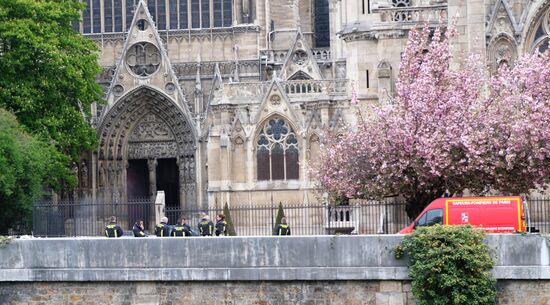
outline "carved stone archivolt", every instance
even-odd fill
[[[98,166],[99,181],[100,187],[106,190],[111,194],[118,192],[123,194],[125,182],[125,165],[129,159],[145,159],[176,158],[180,163],[185,160],[181,169],[186,185],[196,185],[194,157],[196,148],[195,134],[191,121],[179,107],[171,99],[152,88],[146,87],[140,87],[122,97],[108,112],[103,115],[98,130],[99,137]],[[194,200],[197,198],[189,198],[187,193],[183,200]]]

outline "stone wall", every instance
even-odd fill
[[[395,260],[393,250],[403,237],[396,235],[362,235],[357,236],[326,236],[187,238],[78,238],[20,239],[0,247],[0,304],[230,304],[344,304],[413,305],[405,259]],[[496,263],[492,273],[498,283],[498,304],[550,304],[550,254],[548,237],[536,235],[501,234],[486,237]]]
[[[371,304],[398,305],[413,304],[408,291],[411,285],[398,282],[360,281],[345,281],[341,282],[329,281],[317,282],[294,281],[290,282],[188,282],[154,283],[135,282],[127,283],[22,283],[8,283],[0,284],[0,303],[8,305],[23,304],[91,304],[100,305],[145,304],[222,304],[226,305],[253,304],[263,305],[272,304]]]
[[[20,239],[0,248],[0,282],[65,281],[246,281],[282,281],[305,280],[315,281],[334,280],[408,280],[407,260],[394,258],[394,249],[402,241],[403,235],[359,235],[353,236],[224,237],[162,238],[151,237],[143,238],[124,237],[119,239],[95,238],[76,238]],[[495,265],[492,275],[497,279],[528,280],[550,279],[550,242],[543,235],[495,234],[486,237],[493,254]]]
[[[32,305],[47,304],[104,305],[201,304],[243,305],[247,304],[264,305],[272,304],[351,305],[363,304],[374,305],[414,305],[410,282],[406,281],[264,281],[255,282],[245,281],[243,282],[73,282],[8,282],[0,283],[0,304],[9,305],[27,304]],[[531,281],[503,280],[498,282],[498,305],[534,304],[547,304],[550,299],[550,280]]]

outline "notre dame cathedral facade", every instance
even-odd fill
[[[97,151],[88,153],[74,168],[79,177],[78,194],[99,201],[121,201],[137,197],[153,197],[157,190],[165,190],[167,206],[200,209],[225,203],[234,204],[277,202],[307,203],[319,200],[315,182],[307,169],[317,158],[325,129],[343,133],[355,123],[354,108],[349,105],[353,93],[363,105],[385,99],[393,94],[401,56],[410,28],[427,23],[433,26],[457,18],[458,35],[454,40],[455,59],[459,61],[464,51],[485,53],[490,70],[514,60],[520,53],[545,51],[550,35],[550,0],[196,0],[85,0],[87,7],[82,16],[81,33],[99,44],[104,71],[97,79],[106,91],[106,103],[93,108],[93,124],[99,138]]]

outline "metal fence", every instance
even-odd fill
[[[103,235],[105,225],[109,222],[110,215],[117,217],[117,221],[124,230],[130,230],[137,219],[143,219],[146,227],[154,225],[152,219],[154,212],[154,204],[146,199],[137,199],[132,201],[121,203],[93,203],[85,201],[66,201],[54,203],[52,202],[38,202],[33,207],[33,235],[46,237],[67,236],[98,236]]]
[[[386,202],[365,202],[347,206],[338,206],[319,204],[283,204],[283,211],[293,235],[317,235],[341,233],[362,234],[383,234],[394,233],[411,222],[404,212],[404,203]],[[33,235],[38,236],[101,236],[110,216],[116,216],[119,224],[124,230],[129,231],[137,219],[144,219],[146,231],[152,232],[154,226],[155,212],[155,204],[147,200],[141,200],[122,203],[58,202],[60,203],[41,202],[34,205],[33,214]],[[271,235],[275,224],[278,211],[278,204],[235,204],[229,209],[230,219],[238,236],[262,236]],[[224,214],[223,209],[213,208],[206,210],[188,210],[166,207],[165,214],[169,220],[169,224],[175,224],[180,216],[187,217],[192,228],[196,230],[201,212],[207,212],[215,222],[215,214]]]
[[[550,234],[550,197],[535,197],[527,200],[528,211],[530,218],[531,226],[538,230],[543,234]]]
[[[317,235],[341,233],[362,234],[382,234],[395,233],[411,222],[406,215],[404,208],[404,203],[376,202],[362,202],[354,205],[344,206],[338,206],[319,204],[283,204],[283,211],[291,230],[291,235]],[[243,205],[235,204],[229,211],[231,221],[238,236],[259,236],[272,235],[278,211],[278,204],[250,205]],[[171,223],[175,223],[180,216],[188,218],[190,226],[197,226],[202,210],[185,210],[174,208],[166,208],[166,215]],[[206,211],[214,221],[216,214],[224,214],[223,209],[219,208]]]
[[[383,201],[366,201],[358,200],[347,206],[339,206],[320,204],[282,204],[284,213],[293,235],[349,234],[394,234],[413,221],[406,216],[405,203],[393,200]],[[137,219],[144,219],[146,231],[151,232],[159,215],[154,215],[159,208],[146,199],[120,203],[60,202],[61,203],[41,202],[34,205],[33,214],[33,235],[38,236],[101,236],[110,216],[116,216],[118,222],[124,230],[129,231]],[[271,235],[275,225],[279,203],[267,204],[232,204],[228,211],[237,236],[262,236]],[[538,197],[527,200],[532,227],[544,234],[550,233],[550,197]],[[215,222],[215,215],[224,213],[223,208],[213,208],[206,210],[188,210],[166,207],[165,214],[173,226],[181,216],[187,218],[192,228],[196,230],[201,212],[207,212]]]

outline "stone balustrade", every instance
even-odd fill
[[[446,24],[448,16],[447,13],[447,5],[433,5],[429,6],[398,7],[381,8],[373,9],[373,13],[379,13],[380,17],[380,22],[375,23],[374,27],[394,27],[398,25],[413,26],[423,23],[436,24],[440,22]]]
[[[349,89],[349,80],[293,80],[289,81],[283,82],[283,84],[285,91],[289,96],[298,95],[303,95],[305,94],[310,95],[319,94],[347,96]]]
[[[266,56],[267,62],[271,63],[280,64],[284,63],[288,54],[288,50],[262,50],[262,55]],[[332,59],[331,54],[330,48],[316,48],[311,50],[313,55],[318,62],[330,61]]]

